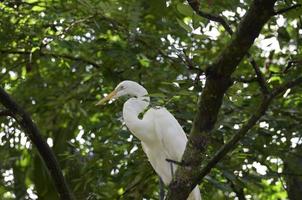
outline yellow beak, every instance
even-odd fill
[[[111,100],[116,94],[117,93],[115,90],[113,91],[105,97],[98,102],[97,101],[96,106],[100,105],[104,105],[107,101]]]

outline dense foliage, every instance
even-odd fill
[[[110,92],[120,81],[129,79],[141,83],[150,93],[153,106],[165,106],[178,120],[186,132],[189,132],[196,109],[196,102],[204,84],[204,70],[232,38],[220,24],[212,22],[195,14],[189,5],[182,1],[96,0],[41,0],[13,0],[0,2],[0,75],[1,85],[24,108],[29,112],[58,158],[64,174],[77,199],[158,199],[159,193],[158,178],[148,162],[137,139],[131,135],[122,122],[121,114],[123,99],[102,107],[96,107],[95,103],[105,94]],[[302,86],[288,90],[275,99],[266,114],[261,120],[240,143],[236,149],[225,157],[206,177],[200,186],[203,199],[285,199],[296,193],[290,190],[293,184],[302,187],[301,169],[302,165]],[[36,150],[15,120],[8,116],[1,116],[0,147],[0,199],[37,199],[54,200],[58,198],[54,185]],[[302,9],[298,8],[272,18],[266,26],[250,51],[271,89],[302,74],[302,36]],[[206,154],[210,157],[235,133],[250,116],[260,101],[261,91],[255,77],[255,73],[248,59],[243,59],[234,75],[234,83],[225,96],[222,108]],[[225,17],[234,31],[252,1],[246,0],[211,1],[201,1],[201,9],[207,12],[219,14]],[[300,0],[277,1],[276,11],[301,2]],[[298,200],[302,195],[290,198]]]

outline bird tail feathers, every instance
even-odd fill
[[[190,194],[187,200],[201,200],[201,196],[200,191],[197,185]]]

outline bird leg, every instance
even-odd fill
[[[159,200],[164,200],[165,196],[164,183],[162,179],[161,178],[160,176],[159,178],[159,188],[160,186],[159,190],[160,189],[159,193],[160,197]]]
[[[170,163],[171,177],[173,178],[174,177],[173,164],[172,162],[168,162]]]
[[[172,179],[174,176],[173,164],[179,165],[180,166],[184,166],[184,163],[182,162],[177,161],[169,159],[166,159],[166,161],[170,163],[170,167]]]

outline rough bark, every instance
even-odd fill
[[[32,120],[29,114],[24,111],[0,86],[0,101],[6,109],[8,109],[7,113],[17,121],[22,128],[25,133],[30,139],[33,144],[37,149],[41,158],[44,162],[47,167],[50,174],[53,180],[60,197],[60,199],[65,200],[73,200],[74,198],[65,180],[58,162],[54,154],[48,145],[43,139],[39,130],[35,123]]]
[[[214,61],[212,65],[207,67],[206,73],[207,77],[205,86],[199,99],[197,112],[194,120],[189,139],[183,158],[184,166],[179,167],[174,178],[169,187],[169,191],[167,197],[170,200],[181,200],[186,199],[191,190],[195,187],[195,185],[201,182],[200,175],[201,171],[200,167],[202,163],[204,150],[206,150],[207,136],[213,128],[216,122],[218,113],[222,103],[223,97],[225,93],[232,83],[231,76],[242,59],[246,54],[263,27],[274,14],[274,5],[277,0],[254,0],[251,5],[245,16],[239,25],[238,29],[227,46],[224,48]]]

